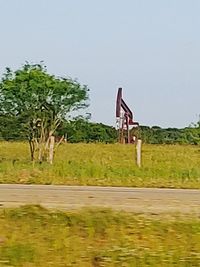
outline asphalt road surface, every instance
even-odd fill
[[[133,188],[117,187],[106,187],[84,186],[65,186],[43,185],[14,185],[0,184],[0,208],[9,207],[18,207],[27,204],[39,204],[45,207],[65,210],[74,209],[85,207],[103,207],[140,213],[147,213],[156,214],[176,212],[186,214],[194,213],[200,217],[200,190],[176,189]]]

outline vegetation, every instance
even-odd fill
[[[55,134],[58,136],[64,136],[69,140],[67,141],[71,143],[86,142],[84,143],[92,142],[113,143],[117,142],[118,135],[117,131],[114,127],[102,124],[103,123],[94,123],[82,117],[77,117],[76,119],[70,120],[63,119],[62,123],[59,126]],[[171,128],[164,129],[157,126],[150,127],[146,126],[141,126],[138,132],[133,131],[133,133],[140,137],[143,141],[143,143],[150,144],[189,144],[196,145],[200,144],[200,122],[197,123],[183,129]],[[21,128],[20,129],[20,124],[15,117],[10,118],[0,117],[0,139],[7,140],[25,140],[26,138]]]
[[[163,129],[157,126],[152,127],[142,126],[141,125],[140,132],[141,137],[143,141],[144,142],[150,144],[191,144],[196,145],[200,144],[200,122],[197,123],[183,129],[171,128]]]
[[[39,161],[47,157],[46,155],[49,148],[49,142],[51,137],[56,131],[62,120],[66,119],[68,113],[75,110],[86,107],[86,101],[88,98],[88,90],[86,86],[81,86],[77,81],[60,77],[58,78],[53,75],[48,74],[45,67],[43,65],[37,64],[33,65],[25,64],[22,68],[14,72],[7,68],[5,73],[0,83],[0,119],[2,127],[2,137],[6,133],[14,137],[18,135],[20,138],[27,137],[29,141],[32,161],[35,159],[35,152],[38,152],[38,157]]]
[[[39,206],[26,206],[16,209],[4,209],[0,210],[0,266],[35,266],[39,267],[52,266],[81,266],[85,267],[94,266],[94,267],[101,266],[160,266],[200,266],[200,222],[199,218],[193,217],[170,216],[164,215],[161,217],[115,212],[111,210],[102,210],[98,209],[67,212],[51,212]]]
[[[166,145],[143,145],[142,159],[143,163],[141,168],[138,168],[135,163],[135,149],[134,145],[107,144],[62,144],[58,149],[53,166],[44,163],[40,164],[38,163],[32,164],[27,155],[28,147],[28,143],[4,142],[0,142],[0,183],[55,184],[82,185],[99,185],[149,187],[187,188],[200,188],[200,146]]]
[[[91,142],[116,143],[118,138],[118,132],[114,127],[102,124],[103,123],[93,123],[88,120],[82,118],[78,118],[71,121],[64,121],[60,128],[57,130],[58,135],[67,134],[68,141],[72,143],[85,142]],[[143,141],[143,143],[150,144],[189,144],[196,145],[200,144],[200,122],[197,123],[183,129],[171,128],[164,129],[160,127],[156,126],[150,127],[146,126],[142,126],[138,129],[133,129],[131,134],[140,137]]]
[[[92,123],[85,119],[86,118],[77,117],[76,119],[69,121],[65,121],[58,130],[57,134],[61,136],[64,135],[67,137],[68,142],[73,143],[77,143],[82,142],[87,143],[92,142],[111,143],[115,143],[117,139],[117,132],[115,128],[101,123]]]

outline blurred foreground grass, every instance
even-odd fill
[[[39,267],[52,266],[58,267],[63,266],[81,266],[86,267],[92,266],[96,267],[105,266],[136,266],[140,267],[145,266],[200,266],[200,219],[196,217],[169,216],[160,217],[135,214],[131,214],[123,212],[115,212],[111,210],[89,210],[85,209],[77,211],[65,212],[56,211],[51,212],[39,206],[26,206],[16,209],[0,209],[0,266],[14,266],[31,267],[35,266]]]
[[[27,143],[0,142],[0,183],[57,184],[80,185],[130,186],[143,187],[158,187],[181,188],[200,188],[200,146],[162,145],[144,145],[142,154],[143,160],[143,166],[139,169],[135,163],[135,148],[133,145],[107,144],[64,144],[60,146],[56,153],[53,167],[45,163],[39,164],[37,163],[33,166],[29,159],[29,148]]]

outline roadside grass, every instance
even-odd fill
[[[96,267],[105,266],[141,266],[200,266],[200,219],[196,217],[184,217],[181,215],[165,215],[161,216],[136,214],[121,212],[117,212],[107,209],[84,209],[77,211],[64,212],[58,211],[49,211],[39,206],[24,206],[24,207],[13,209],[0,209],[0,266],[6,267],[7,266],[38,267],[53,266],[57,267],[64,266],[80,266],[87,267],[92,266]]]
[[[143,145],[142,158],[142,168],[137,168],[135,161],[135,147],[132,145],[108,144],[62,144],[56,152],[53,167],[45,163],[35,163],[34,167],[29,158],[29,148],[27,143],[7,142],[0,142],[0,183],[48,184],[85,185],[120,186],[151,187],[186,188],[200,188],[200,146],[166,145]]]

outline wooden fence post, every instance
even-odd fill
[[[142,140],[140,139],[138,139],[136,145],[136,162],[138,167],[140,168],[141,166],[141,152],[142,148],[141,150],[142,146]]]

